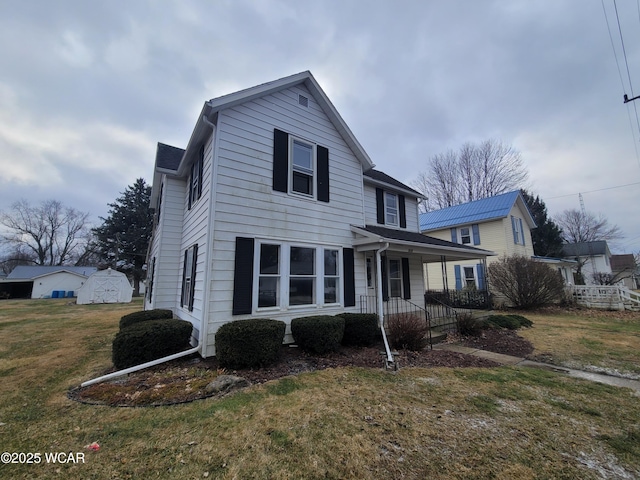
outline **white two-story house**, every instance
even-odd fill
[[[383,312],[384,302],[393,297],[423,305],[423,262],[441,261],[442,256],[464,260],[483,258],[491,253],[476,247],[420,235],[418,218],[418,192],[377,170],[367,154],[309,71],[206,101],[185,149],[158,143],[151,202],[156,207],[155,226],[149,250],[146,308],[167,308],[194,325],[194,337],[204,358],[215,354],[215,332],[226,322],[258,317],[289,321],[297,317],[362,311],[365,299],[375,297],[376,312]],[[289,326],[286,339],[291,340]]]

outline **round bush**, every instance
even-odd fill
[[[342,341],[342,345],[361,346],[370,346],[374,344],[380,333],[378,326],[378,318],[376,314],[347,313],[343,313],[336,316],[343,318],[345,321],[344,333]]]
[[[247,320],[239,320],[227,323],[221,326],[216,333],[215,338],[216,356],[220,365],[224,368],[240,369],[264,366],[274,362],[278,359],[284,338],[286,326],[285,322],[269,319],[249,319]]]
[[[192,323],[177,319],[161,319],[159,320],[151,320],[129,326],[116,334],[112,346],[112,358],[114,366],[118,369],[122,369],[147,362],[185,350],[189,345],[192,329]]]
[[[171,310],[165,309],[153,309],[151,310],[147,310],[130,313],[121,317],[119,325],[120,330],[132,325],[142,322],[145,322],[150,320],[167,319],[173,318],[173,314]]]
[[[294,340],[302,349],[312,352],[320,354],[336,351],[340,348],[341,342],[343,338],[345,327],[345,319],[337,316],[311,316],[296,318],[291,321],[291,329]]]

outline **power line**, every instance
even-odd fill
[[[626,88],[625,87],[620,65],[612,35],[604,2],[604,0],[601,0],[601,3],[614,56],[621,84],[622,93],[626,103],[628,103],[627,96],[625,92]],[[631,92],[633,98],[633,90],[623,38],[616,4],[614,0],[614,4],[619,32],[623,50]],[[640,168],[640,153],[637,146],[638,141],[636,137],[630,110],[627,104],[627,112],[637,161]],[[634,110],[636,118],[636,123],[640,133],[640,121],[638,118],[638,114],[636,105],[634,102]],[[640,0],[637,0],[638,12],[638,17],[640,21]]]
[[[583,193],[592,193],[602,191],[626,187],[631,186],[640,185],[640,182],[637,182],[633,183],[603,188],[594,190],[579,192],[568,194],[561,195],[552,197],[548,197],[547,200],[555,199],[560,198],[572,196],[579,195]]]

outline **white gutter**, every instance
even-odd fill
[[[84,382],[79,386],[84,387],[98,383],[117,377],[131,373],[169,361],[196,353],[200,352],[200,345],[185,351],[174,354],[142,364],[118,371]]]
[[[211,128],[211,179],[209,182],[209,201],[207,239],[207,250],[205,262],[202,315],[199,333],[199,345],[203,346],[203,350],[201,353],[203,356],[207,354],[207,345],[209,309],[211,282],[211,271],[213,267],[213,256],[214,238],[215,192],[213,186],[217,184],[217,150],[218,146],[217,131],[216,125],[210,121],[206,115],[202,115],[203,122]]]
[[[378,290],[377,294],[378,312],[379,322],[386,353],[386,363],[387,367],[394,365],[394,359],[389,346],[384,327],[384,319],[382,289],[382,268],[381,253],[385,251],[390,247],[388,241],[384,246],[376,250],[376,271]]]

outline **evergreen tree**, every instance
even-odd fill
[[[114,203],[109,204],[110,209],[108,218],[101,218],[103,224],[93,230],[98,252],[102,260],[105,264],[126,274],[132,278],[134,283],[134,296],[138,296],[140,282],[145,276],[144,264],[153,226],[153,215],[150,206],[151,187],[146,184],[143,178],[139,178],[120,195]]]
[[[537,227],[531,231],[534,253],[536,256],[554,257],[558,258],[562,256],[562,248],[563,242],[561,229],[553,220],[548,217],[546,206],[539,196],[534,196],[526,191],[521,190],[523,196]]]

